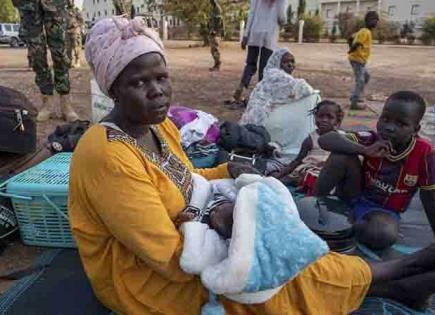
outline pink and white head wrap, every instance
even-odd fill
[[[142,18],[138,17],[131,20],[121,16],[114,16],[116,17],[103,19],[97,22],[93,27],[87,37],[85,48],[85,54],[88,63],[102,92],[109,96],[109,91],[115,80],[126,66],[134,59],[144,54],[154,52],[160,53],[165,60],[164,47],[157,32],[146,26],[145,22]]]

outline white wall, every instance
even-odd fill
[[[435,0],[381,0],[380,4],[380,8],[383,14],[387,16],[389,20],[403,24],[406,22],[415,22],[418,30],[426,17],[435,16]],[[321,16],[325,22],[325,26],[330,30],[335,19],[331,16],[337,12],[338,12],[338,0],[320,0],[321,6]],[[359,12],[362,17],[369,10],[378,10],[379,6],[378,0],[360,0]],[[356,0],[340,0],[340,12],[350,11],[356,13],[357,9]]]
[[[94,19],[96,21],[102,18],[109,17],[115,14],[115,9],[112,0],[83,0],[83,16],[86,21],[91,21]],[[150,14],[144,0],[133,0],[133,6],[134,4],[136,14]],[[154,18],[159,19],[161,13],[157,12],[153,12],[152,14]],[[172,26],[175,22],[172,17],[168,17],[169,23]]]
[[[425,18],[431,16],[435,16],[435,0],[385,0],[383,5],[385,12],[388,16],[389,20],[396,21],[401,23],[410,22],[415,22],[418,28],[421,24]]]
[[[304,13],[308,14],[315,15],[316,10],[320,10],[320,1],[318,0],[306,0],[306,12]],[[297,19],[296,18],[298,7],[299,1],[297,0],[289,0],[289,3],[292,7],[292,12],[294,12],[294,14],[293,19]]]

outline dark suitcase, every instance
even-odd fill
[[[37,136],[36,123],[37,110],[22,93],[6,87],[0,86],[0,152],[23,154],[33,153],[36,149]]]

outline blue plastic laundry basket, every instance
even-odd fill
[[[8,180],[6,184],[6,192],[2,191],[0,195],[10,197],[15,210],[22,240],[24,244],[28,245],[69,248],[76,247],[70,228],[68,217],[67,207],[69,176],[69,169],[71,157],[71,153],[60,153],[25,171]]]

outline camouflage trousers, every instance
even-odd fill
[[[126,14],[132,17],[134,10],[133,1],[131,0],[112,0],[114,8],[115,8],[115,14],[118,15]]]
[[[67,32],[65,35],[65,47],[67,56],[69,59],[72,65],[76,64],[76,63],[80,62],[81,42],[81,36],[80,32]]]
[[[69,73],[69,66],[70,62],[65,53],[64,35],[65,29],[64,16],[65,18],[65,0],[32,0],[28,1],[22,1],[25,3],[18,7],[21,19],[21,26],[20,31],[24,41],[27,43],[32,66],[36,76],[35,81],[42,94],[47,95],[53,95],[55,89],[61,95],[68,94],[70,90]],[[50,50],[53,65],[54,81],[53,80],[53,74],[47,59],[47,45]]]
[[[211,50],[211,54],[214,60],[215,66],[219,66],[221,63],[221,57],[219,47],[220,41],[220,37],[216,35],[212,34],[210,34],[209,37],[209,42]]]

